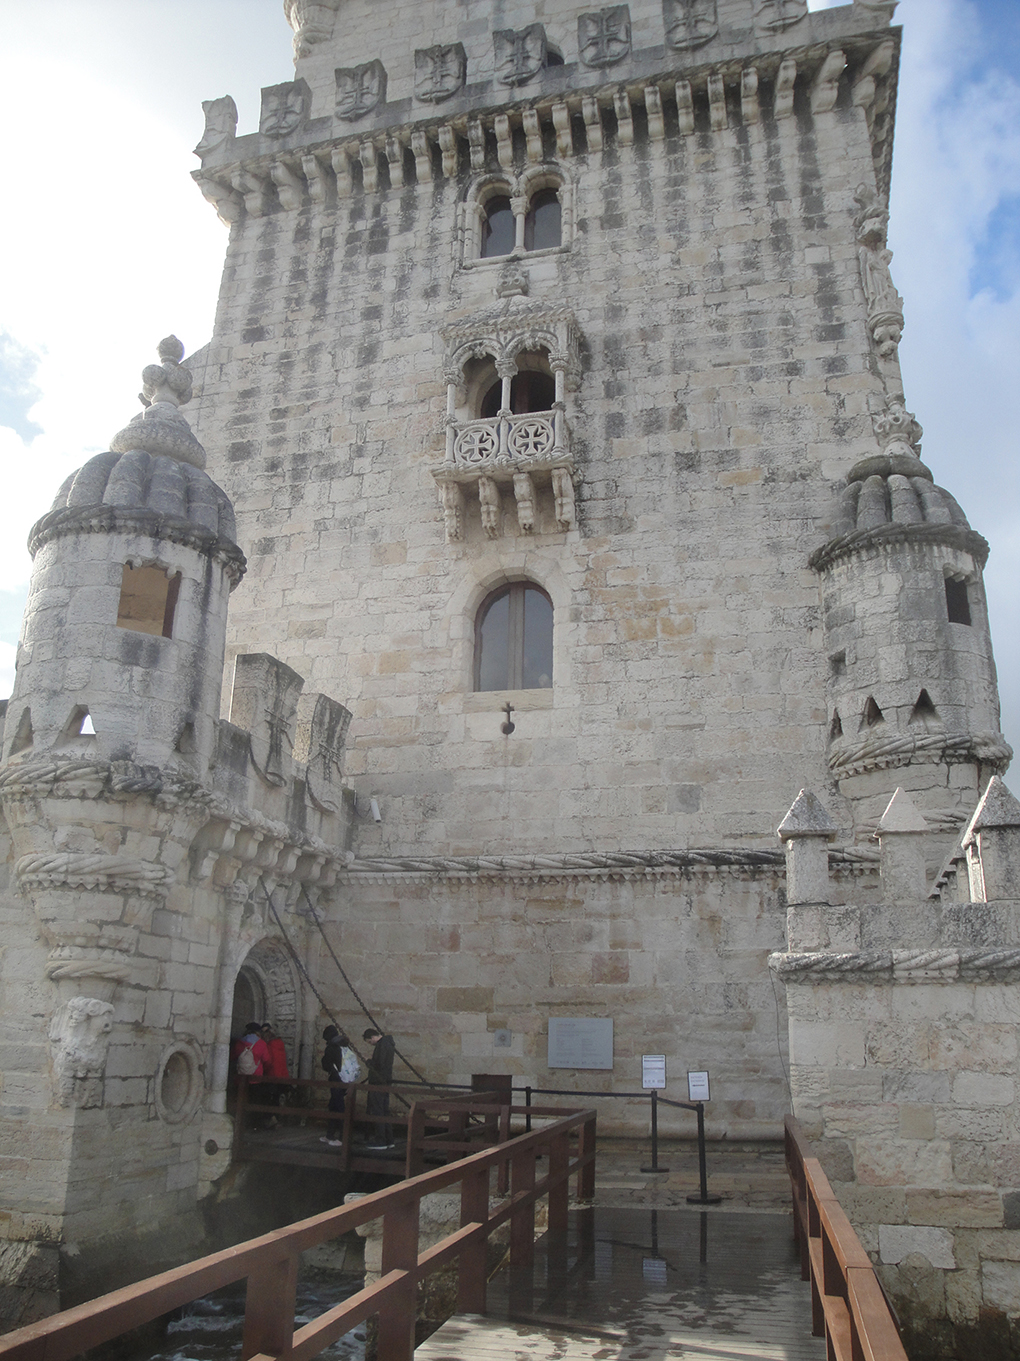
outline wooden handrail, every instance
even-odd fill
[[[786,1162],[791,1180],[795,1237],[800,1253],[802,1278],[811,1282],[813,1334],[826,1339],[828,1361],[908,1361],[896,1323],[869,1258],[838,1201],[818,1160],[809,1155],[805,1138],[797,1120],[790,1116],[785,1119]]]
[[[566,1234],[568,1179],[576,1175],[579,1198],[590,1198],[594,1191],[596,1111],[590,1109],[562,1113],[548,1126],[326,1212],[111,1293],[0,1338],[2,1361],[69,1361],[87,1349],[105,1343],[226,1285],[248,1280],[241,1361],[308,1361],[360,1322],[379,1313],[378,1361],[411,1361],[414,1344],[416,1286],[432,1272],[455,1259],[458,1265],[458,1309],[484,1313],[486,1286],[484,1243],[496,1227],[511,1222],[511,1268],[529,1265],[533,1248],[534,1205],[541,1196],[549,1196],[549,1233]],[[382,1277],[295,1332],[294,1321],[298,1267],[301,1252],[382,1217]],[[419,1203],[424,1196],[459,1184],[461,1188],[461,1227],[424,1253],[418,1246]],[[492,1214],[489,1209],[490,1173],[511,1161],[513,1196]],[[548,1171],[537,1176],[537,1160],[548,1153]]]

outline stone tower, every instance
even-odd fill
[[[553,1015],[615,1017],[615,1083],[635,1082],[640,1052],[664,1049],[678,1065],[714,1067],[717,1125],[751,1134],[773,1131],[786,1099],[767,970],[752,943],[783,938],[774,831],[798,786],[822,790],[839,826],[836,883],[877,886],[873,831],[896,785],[911,789],[931,831],[925,851],[933,870],[952,849],[989,776],[1006,768],[980,574],[987,547],[920,461],[896,357],[904,320],[885,242],[899,40],[886,0],[809,13],[805,0],[646,0],[594,9],[583,3],[390,4],[293,2],[295,81],[263,90],[259,132],[238,137],[232,99],[210,101],[196,179],[231,230],[214,338],[194,359],[198,426],[234,503],[252,566],[235,599],[227,653],[268,648],[352,708],[349,775],[362,808],[374,797],[381,818],[357,820],[354,861],[339,879],[332,914],[339,952],[398,1031],[419,1038],[449,1077],[494,1064],[548,1086],[545,1026]]]

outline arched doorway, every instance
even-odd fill
[[[297,1073],[299,1035],[300,995],[293,964],[282,941],[272,937],[266,937],[253,946],[240,965],[234,984],[230,1032],[232,1050],[234,1041],[239,1038],[248,1022],[269,1023],[286,1045],[290,1073]],[[235,1085],[236,1077],[232,1061],[230,1067],[230,1087]]]

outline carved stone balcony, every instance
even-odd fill
[[[478,495],[483,529],[489,539],[501,536],[502,494],[506,489],[514,495],[520,532],[530,534],[536,529],[536,490],[545,486],[552,489],[557,527],[566,532],[575,522],[574,486],[577,474],[569,450],[569,433],[562,402],[556,402],[550,411],[514,414],[503,410],[492,418],[461,421],[448,417],[445,461],[432,471],[440,490],[444,512],[447,542],[461,541],[464,533],[465,493],[469,487]]]

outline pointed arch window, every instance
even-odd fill
[[[540,587],[528,582],[514,582],[491,593],[481,605],[476,619],[474,687],[476,691],[551,688],[553,660],[553,607],[550,597]]]

